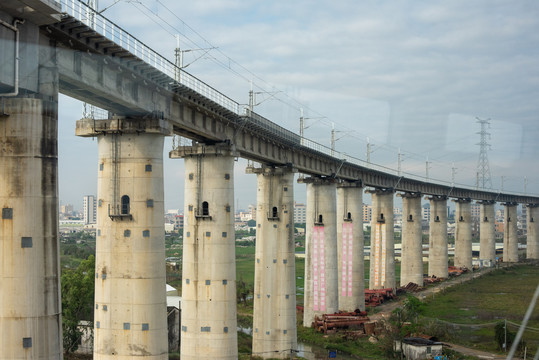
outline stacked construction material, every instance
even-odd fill
[[[464,267],[462,267],[448,266],[448,272],[449,276],[459,276],[464,273],[468,272],[468,268]]]
[[[373,290],[369,289],[365,289],[365,302],[366,306],[373,307],[377,306],[386,301],[395,298],[395,295],[392,288],[387,288],[385,289],[379,289]]]
[[[346,329],[349,330],[356,330],[364,333],[364,324],[370,321],[365,311],[357,310],[353,312],[340,312],[332,314],[325,314],[315,317],[314,326],[316,330],[325,334],[329,333],[333,333],[337,331]]]

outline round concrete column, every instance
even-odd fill
[[[59,276],[58,212],[57,102],[35,98],[5,98],[3,112],[9,115],[0,117],[0,264],[0,359],[58,359],[62,357]]]
[[[517,224],[517,208],[518,204],[514,203],[504,203],[504,237],[503,260],[505,262],[518,262],[518,247]]]
[[[527,208],[527,259],[539,259],[539,207],[536,205],[528,205]]]
[[[353,311],[357,309],[364,310],[365,306],[364,281],[364,244],[362,210],[362,188],[360,182],[343,182],[337,186],[337,238],[338,260],[338,298],[339,310],[346,311]]]
[[[336,218],[336,186],[333,179],[308,178],[302,181],[307,182],[306,238],[305,278],[304,295],[304,312],[303,325],[310,328],[315,316],[327,313],[335,313],[338,309],[338,270]]]
[[[494,202],[481,202],[480,209],[480,259],[490,260],[493,265],[496,259],[495,238],[495,219]]]
[[[181,356],[182,360],[193,359],[237,359],[236,272],[235,259],[234,204],[234,159],[236,154],[232,146],[224,144],[210,145],[199,144],[193,147],[181,147],[171,152],[171,158],[183,157],[185,161],[185,213],[184,227],[181,332]]]
[[[417,193],[402,193],[403,209],[402,224],[402,246],[401,269],[401,278],[400,285],[404,286],[411,282],[423,286],[423,266],[422,243],[422,217],[421,194]]]
[[[430,219],[429,223],[430,227],[429,234],[429,261],[428,272],[429,276],[435,276],[441,278],[448,278],[448,256],[447,223],[447,199],[444,195],[439,197],[429,197],[430,203]]]
[[[247,173],[257,173],[256,246],[255,277],[253,323],[253,343],[252,354],[264,358],[289,358],[292,351],[297,348],[296,322],[295,279],[294,207],[293,184],[294,175],[290,168],[248,168]]]
[[[456,199],[456,211],[455,220],[456,224],[455,235],[455,249],[454,266],[459,267],[464,267],[471,270],[472,266],[472,230],[471,207],[471,199]]]
[[[98,136],[99,161],[98,168],[98,181],[97,234],[94,327],[94,359],[168,359],[167,325],[165,288],[164,231],[163,148],[164,136],[160,134],[125,132],[121,134],[110,133]]]
[[[372,194],[372,211],[371,230],[370,253],[370,270],[369,289],[375,289],[396,288],[395,269],[394,242],[393,196],[394,194],[392,190],[377,189],[366,191]]]

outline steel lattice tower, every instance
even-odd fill
[[[490,170],[487,151],[490,149],[490,145],[487,141],[487,136],[490,140],[490,133],[486,131],[490,126],[490,119],[484,120],[476,117],[477,121],[476,122],[481,124],[481,131],[476,133],[481,135],[480,142],[481,143],[475,144],[480,146],[480,150],[477,169],[477,186],[480,186],[484,189],[491,189],[492,187],[491,175]]]

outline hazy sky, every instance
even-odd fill
[[[240,103],[247,103],[251,80],[261,104],[255,107],[256,112],[295,132],[299,129],[300,106],[304,108],[307,127],[305,136],[329,147],[332,122],[337,132],[336,149],[364,160],[368,138],[373,147],[372,162],[396,169],[399,149],[403,155],[402,171],[425,177],[427,155],[430,178],[451,181],[452,167],[456,168],[456,182],[472,186],[475,182],[479,150],[479,126],[475,118],[491,119],[489,157],[493,188],[500,189],[503,175],[505,191],[523,191],[526,176],[528,193],[539,194],[539,1],[523,1],[359,1],[355,0],[303,1],[206,0],[202,1],[165,0],[123,0],[104,11],[104,15],[172,61],[176,42],[174,34],[180,34],[180,47],[185,51],[185,70]],[[95,140],[74,137],[75,120],[81,117],[81,103],[63,96],[60,100],[60,198],[63,203],[72,203],[80,209],[83,194],[96,194],[97,148]],[[167,159],[171,144],[168,140],[165,146],[165,208],[183,208],[183,161]],[[242,208],[256,201],[255,176],[244,174],[245,161],[236,162],[236,198]],[[98,8],[103,9],[113,4],[114,0],[99,0]],[[297,201],[305,201],[302,186],[296,186]]]

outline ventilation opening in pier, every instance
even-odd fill
[[[484,218],[484,222],[488,222],[488,217],[485,216]]]
[[[460,220],[461,222],[465,220],[464,219],[463,216],[460,216],[459,218],[459,222]]]
[[[436,216],[435,219],[436,222],[439,222],[440,220],[439,216]]]
[[[348,220],[352,220],[351,214],[349,211],[347,214],[347,218]]]
[[[411,213],[408,218],[408,221],[413,221],[413,216]]]
[[[128,195],[123,195],[121,198],[121,214],[124,215],[128,215],[130,212],[130,199]]]
[[[316,224],[323,224],[323,216],[320,214],[318,217],[318,222],[317,220]]]
[[[532,216],[530,219],[530,222],[534,222],[534,218]]]
[[[273,207],[272,210],[272,216],[273,218],[277,218],[278,216],[278,211],[277,207]]]
[[[209,205],[207,201],[203,201],[205,202],[202,202],[202,216],[209,216]]]

